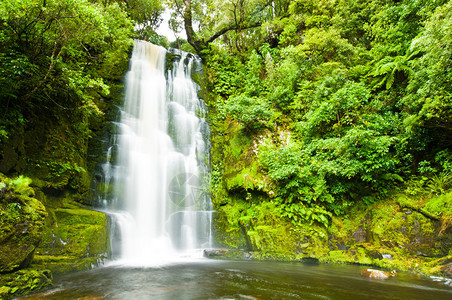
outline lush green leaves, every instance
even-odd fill
[[[118,4],[103,6],[86,0],[80,1],[67,0],[61,1],[46,1],[42,3],[34,1],[22,0],[19,1],[5,1],[0,4],[2,19],[1,36],[2,40],[1,59],[10,63],[2,64],[2,86],[10,86],[4,94],[17,98],[22,101],[43,96],[47,98],[69,88],[83,101],[90,103],[93,93],[108,94],[108,88],[103,79],[116,77],[111,67],[119,65],[127,58],[127,51],[130,45],[131,23]],[[12,85],[7,84],[13,81],[17,82]]]
[[[249,136],[258,146],[259,170],[272,181],[264,189],[270,199],[277,202],[282,215],[296,224],[315,221],[326,225],[330,213],[342,213],[355,202],[372,203],[421,173],[425,178],[423,187],[443,194],[447,189],[450,170],[448,149],[451,145],[451,103],[452,95],[451,58],[452,6],[449,1],[413,0],[391,1],[383,0],[353,1],[328,1],[290,1],[287,16],[271,16],[267,14],[258,36],[251,30],[245,38],[243,30],[218,41],[207,65],[215,66],[216,98],[229,117],[236,120],[246,128],[262,127],[258,134],[249,131]],[[269,104],[273,111],[272,126],[262,126],[267,118],[261,114]]]
[[[427,127],[433,127],[437,130],[445,130],[446,136],[437,136],[443,141],[450,145],[450,134],[452,130],[452,97],[451,93],[452,87],[451,63],[452,55],[452,36],[451,32],[452,26],[452,4],[449,2],[444,5],[437,8],[430,19],[425,22],[425,29],[417,38],[412,41],[411,48],[415,51],[419,51],[424,54],[417,58],[413,63],[414,69],[413,80],[410,81],[408,87],[408,93],[403,100],[403,103],[418,122],[415,126],[423,124]]]
[[[249,97],[243,94],[241,94],[230,98],[224,108],[226,113],[232,117],[236,119],[244,126],[245,130],[250,131],[263,127],[267,126],[266,122],[271,118],[272,114],[272,109],[268,104],[265,99],[261,99],[254,97]]]

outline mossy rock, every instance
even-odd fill
[[[45,268],[51,271],[55,275],[78,271],[84,271],[92,269],[99,266],[103,264],[106,257],[102,256],[82,257],[62,255],[44,255],[36,254],[33,261],[32,267],[39,268]]]
[[[0,198],[0,273],[5,273],[14,271],[28,266],[32,259],[35,249],[40,243],[45,225],[45,219],[47,215],[46,210],[42,203],[36,199],[16,193],[13,189],[8,189],[4,186],[3,193]],[[23,189],[28,194],[33,194],[31,188],[27,187]],[[2,176],[4,182],[9,180]]]
[[[0,299],[9,299],[16,296],[27,294],[41,290],[51,286],[52,282],[52,273],[48,270],[24,269],[12,273],[0,275]]]
[[[71,271],[91,269],[93,265],[97,265],[108,256],[109,248],[109,222],[107,217],[104,213],[80,208],[59,208],[50,211],[51,215],[48,220],[48,226],[44,233],[43,241],[37,250],[34,264],[50,269],[55,273],[62,273]]]

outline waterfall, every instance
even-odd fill
[[[210,198],[203,184],[208,173],[209,150],[208,139],[208,126],[205,119],[206,111],[204,105],[197,95],[197,85],[191,80],[192,70],[201,68],[199,58],[191,54],[173,49],[169,52],[162,47],[143,41],[136,40],[134,46],[125,82],[125,100],[118,125],[119,131],[116,147],[117,158],[115,164],[108,161],[104,164],[103,169],[106,179],[106,190],[113,188],[112,196],[106,201],[107,211],[112,217],[112,251],[114,256],[126,264],[143,265],[159,263],[187,255],[199,249],[213,247],[210,226],[212,219],[212,210]]]

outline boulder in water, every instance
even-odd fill
[[[363,269],[361,273],[361,277],[362,276],[374,279],[388,279],[388,278],[393,276],[397,276],[397,275],[396,271],[387,272],[379,270],[371,269]]]
[[[237,259],[241,260],[246,259],[250,259],[254,258],[252,252],[248,251],[233,249],[205,249],[203,253],[204,257],[208,258],[223,259]]]

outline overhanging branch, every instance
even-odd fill
[[[224,28],[215,33],[206,40],[206,44],[207,43],[213,42],[216,39],[223,35],[232,30],[238,30],[238,29],[242,30],[254,28],[258,27],[262,25],[263,24],[259,22],[257,23],[246,26],[238,26],[236,25]]]

